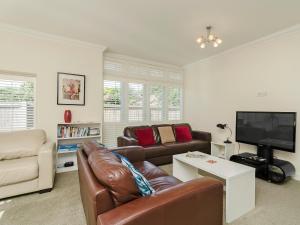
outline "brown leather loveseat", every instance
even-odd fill
[[[84,149],[77,152],[80,189],[83,206],[87,221],[87,225],[222,225],[223,203],[223,190],[221,182],[210,178],[203,178],[183,183],[174,177],[169,175],[159,168],[145,160],[145,153],[142,148],[137,146],[118,148],[115,149],[116,152],[127,157],[140,172],[144,175],[156,192],[150,196],[142,197],[137,193],[132,185],[132,179],[127,170],[122,167],[110,150],[104,149],[94,143],[89,142],[84,145]]]
[[[168,164],[172,163],[172,156],[178,154],[184,153],[190,151],[199,151],[207,154],[211,154],[211,149],[210,145],[211,141],[211,133],[206,132],[202,131],[198,131],[192,130],[189,124],[186,123],[182,124],[160,124],[149,126],[131,126],[124,128],[124,135],[117,138],[117,142],[119,147],[126,146],[134,146],[138,145],[138,141],[135,133],[137,129],[152,127],[153,131],[155,140],[155,144],[150,146],[144,147],[145,154],[146,160],[156,165],[161,165]],[[158,131],[158,127],[168,126],[172,126],[173,130],[174,130],[176,126],[181,126],[184,125],[189,128],[192,135],[192,140],[187,142],[178,142],[168,143],[162,144],[160,136]]]

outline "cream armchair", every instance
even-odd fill
[[[56,163],[56,151],[54,143],[47,141],[46,133],[42,130],[27,130],[25,131],[4,132],[0,133],[0,199],[17,195],[38,191],[42,192],[51,191],[54,182]]]

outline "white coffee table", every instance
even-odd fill
[[[196,152],[205,156],[205,158],[194,158],[186,157],[186,153],[173,156],[173,176],[184,182],[197,178],[201,177],[201,171],[211,174],[216,177],[220,178],[225,181],[226,201],[226,207],[225,211],[226,215],[226,222],[229,223],[231,222],[255,208],[255,168],[250,167],[226,160],[213,156],[198,152]],[[207,162],[208,160],[213,160],[217,162],[213,164]]]

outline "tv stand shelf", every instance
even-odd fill
[[[250,158],[254,156],[256,156],[256,154],[249,153],[245,152],[247,153],[242,153],[237,155],[233,155],[230,159],[232,161],[243,164],[249,166],[250,166],[256,169],[256,177],[275,183],[282,183],[294,175],[295,175],[295,167],[290,162],[283,160],[274,158],[272,163],[268,163],[268,161],[263,162],[259,162],[255,160],[251,160]]]

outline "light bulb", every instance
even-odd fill
[[[215,39],[213,38],[215,38],[213,34],[209,34],[208,39],[209,40],[211,41]]]
[[[197,40],[197,43],[201,43],[203,40],[202,36],[201,38],[200,36]]]
[[[218,43],[216,42],[214,42],[213,45],[213,47],[218,47]]]
[[[206,44],[205,43],[201,43],[200,46],[200,48],[204,49],[206,46]]]
[[[217,38],[216,41],[218,44],[221,44],[222,42],[223,41],[219,38]]]

